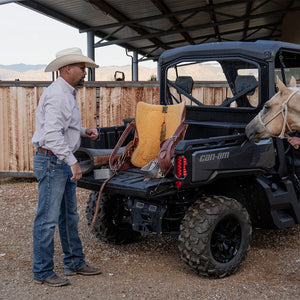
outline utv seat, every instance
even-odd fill
[[[220,106],[223,107],[229,107],[232,102],[236,101],[238,107],[252,107],[252,106],[249,102],[247,95],[253,95],[255,91],[255,89],[258,85],[258,83],[254,75],[241,75],[241,76],[237,76],[234,83],[235,87],[234,92],[234,96],[230,98],[226,98]]]
[[[175,85],[179,87],[183,91],[186,93],[191,95],[194,83],[193,78],[190,76],[178,76],[175,81]],[[179,95],[184,93],[179,91],[181,90],[178,90]]]
[[[245,95],[253,95],[255,91],[255,89],[258,85],[258,83],[254,75],[240,75],[236,77],[235,84],[236,94],[242,94],[244,90],[245,91]]]

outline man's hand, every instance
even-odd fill
[[[77,180],[81,179],[82,175],[82,172],[78,162],[76,163],[71,166],[71,170],[73,175],[71,178],[72,181],[79,181]]]
[[[87,128],[85,132],[86,135],[93,140],[96,140],[98,137],[98,130],[95,128]]]
[[[298,146],[299,148],[300,142],[300,138],[298,137],[293,136],[295,137],[290,137],[287,139],[290,144],[297,149]]]

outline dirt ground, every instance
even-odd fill
[[[71,285],[57,288],[34,284],[32,277],[32,229],[37,203],[37,182],[30,180],[4,180],[0,178],[0,295],[0,299],[145,299],[207,299],[211,300],[220,299],[299,299],[300,291],[300,226],[282,230],[254,230],[251,248],[247,257],[241,268],[232,276],[222,279],[208,279],[200,277],[181,261],[177,248],[176,238],[148,238],[133,244],[116,246],[103,243],[98,240],[89,232],[85,215],[85,206],[90,191],[78,188],[77,191],[80,220],[79,229],[87,262],[102,269],[103,274],[98,276],[86,277],[78,275],[70,277]],[[63,256],[57,231],[55,240],[55,270],[59,276],[63,274]]]

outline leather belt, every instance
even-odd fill
[[[55,154],[50,150],[39,147],[37,149],[38,152],[43,153],[47,155],[54,155],[55,157]]]

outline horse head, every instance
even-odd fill
[[[282,138],[286,137],[286,133],[300,130],[300,90],[296,86],[296,79],[292,76],[288,87],[284,85],[284,83],[277,77],[277,82],[278,92],[269,100],[265,104],[262,110],[258,114],[246,127],[246,136],[252,141],[257,142],[265,138],[274,137],[278,137]]]

